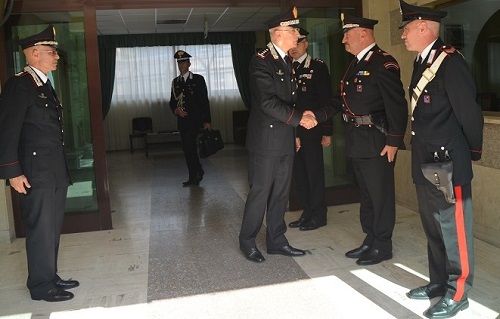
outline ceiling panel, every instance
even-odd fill
[[[280,12],[280,8],[260,7],[245,8],[239,7],[211,7],[207,8],[174,8],[107,10],[97,10],[97,26],[98,34],[103,35],[157,33],[202,32],[204,31],[206,20],[208,25],[208,31],[217,32],[252,31],[265,30],[266,28],[263,22]],[[186,20],[185,24],[158,24],[158,21],[163,21],[165,20]]]

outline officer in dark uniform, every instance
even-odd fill
[[[297,13],[297,9],[295,7],[270,19],[267,23],[271,40],[265,49],[261,50],[252,57],[249,68],[250,78],[251,104],[246,145],[249,152],[249,161],[248,172],[250,188],[245,207],[239,239],[240,248],[247,259],[256,262],[264,262],[264,257],[256,246],[256,237],[260,230],[265,213],[267,222],[266,241],[268,254],[281,254],[287,256],[303,256],[305,252],[290,246],[284,234],[287,228],[284,219],[289,197],[290,183],[295,152],[294,141],[294,130],[299,124],[307,128],[317,125],[318,120],[326,120],[325,114],[302,113],[294,108],[296,97],[296,81],[292,71],[291,61],[286,54],[288,50],[296,46],[299,35]]]
[[[27,285],[33,300],[62,301],[73,299],[74,294],[65,290],[79,286],[79,282],[74,280],[64,281],[57,274],[57,263],[60,235],[63,221],[67,189],[71,182],[64,150],[63,133],[62,106],[47,77],[48,72],[56,70],[59,57],[56,49],[55,30],[52,25],[40,33],[21,40],[20,44],[26,57],[28,64],[23,71],[8,79],[2,90],[0,104],[0,178],[8,180],[12,188],[20,193],[20,203],[22,215],[26,226],[26,248],[28,267]]]
[[[432,9],[411,5],[400,0],[403,33],[401,37],[404,41],[407,49],[418,53],[414,68],[409,90],[413,113],[411,119],[412,175],[416,188],[422,225],[427,238],[430,281],[428,285],[410,290],[407,295],[413,299],[430,299],[438,296],[442,296],[439,302],[430,307],[424,314],[427,318],[449,318],[468,307],[467,293],[472,287],[474,273],[473,228],[473,219],[471,185],[473,174],[471,161],[478,161],[481,157],[483,134],[483,118],[481,110],[476,101],[476,90],[473,78],[464,58],[454,47],[444,44],[439,37],[440,21],[448,13]],[[437,189],[423,174],[421,168],[422,164],[437,162],[452,161],[453,165],[452,185],[447,192],[448,196],[454,195],[455,200],[446,200],[445,193]],[[421,80],[424,72],[436,74],[433,79],[428,76]]]
[[[203,179],[204,173],[197,151],[197,136],[202,128],[206,130],[211,130],[211,115],[206,82],[202,75],[192,73],[189,71],[191,55],[184,51],[180,50],[173,55],[177,61],[180,75],[172,80],[171,89],[170,107],[177,118],[178,127],[181,137],[183,150],[189,173],[189,177],[187,181],[183,182],[183,186],[199,185],[199,182]]]
[[[366,236],[361,246],[346,253],[346,257],[357,258],[357,265],[373,265],[392,258],[392,235],[395,223],[395,201],[394,168],[397,150],[405,148],[403,140],[408,118],[407,103],[404,96],[404,91],[400,78],[400,69],[396,60],[376,45],[373,30],[377,20],[345,15],[343,28],[344,36],[342,41],[347,52],[353,54],[354,58],[347,69],[341,83],[341,98],[343,118],[346,123],[346,142],[347,156],[351,158],[355,175],[360,189],[360,218],[362,229]]]
[[[325,182],[323,152],[323,146],[330,146],[333,129],[333,122],[331,116],[328,120],[309,130],[298,125],[296,132],[296,146],[297,152],[294,162],[293,174],[299,195],[304,209],[300,219],[292,222],[288,225],[293,228],[298,226],[301,231],[313,230],[326,225],[327,221],[327,207],[325,201]],[[297,46],[288,51],[293,60],[293,65],[298,86],[296,108],[300,112],[312,110],[326,114],[331,106],[332,97],[331,78],[326,64],[321,60],[312,58],[307,52],[309,42],[307,38],[308,32],[300,27],[300,34]]]

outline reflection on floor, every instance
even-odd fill
[[[357,246],[363,238],[358,221],[358,204],[328,207],[328,226],[309,232],[302,232],[292,228],[286,232],[291,245],[308,250],[307,256],[294,259],[265,253],[264,233],[260,233],[258,244],[267,260],[261,264],[247,262],[239,251],[237,238],[247,190],[245,149],[229,145],[226,149],[203,161],[206,174],[199,187],[182,188],[181,184],[187,177],[182,155],[178,149],[152,151],[147,159],[143,152],[118,152],[108,154],[111,204],[113,211],[113,230],[63,235],[59,261],[59,273],[64,278],[72,277],[81,281],[81,286],[73,290],[76,298],[68,302],[54,303],[32,301],[25,286],[26,272],[24,240],[19,239],[8,245],[0,245],[0,318],[238,318],[423,318],[422,313],[432,302],[410,300],[405,295],[407,289],[427,283],[426,245],[417,213],[397,206],[397,223],[394,235],[394,258],[379,265],[360,267],[344,256],[345,251]],[[476,240],[476,271],[475,286],[470,295],[470,307],[455,318],[496,318],[500,311],[500,249]],[[301,212],[286,213],[287,222],[297,219]]]

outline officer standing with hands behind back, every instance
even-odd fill
[[[309,42],[307,38],[308,32],[301,27],[297,46],[289,50],[289,54],[293,59],[293,65],[298,87],[297,94],[296,109],[300,112],[312,110],[318,113],[323,112],[323,117],[328,119],[310,130],[298,125],[296,129],[296,146],[297,152],[294,162],[294,178],[300,200],[303,207],[303,212],[299,219],[290,223],[289,227],[298,228],[302,231],[314,230],[327,224],[327,208],[325,200],[325,184],[323,148],[330,145],[333,131],[333,119],[327,115],[331,106],[332,95],[331,78],[326,64],[321,60],[312,58],[307,52]]]
[[[180,75],[172,80],[171,89],[170,107],[177,118],[179,132],[181,136],[182,146],[188,170],[189,176],[187,181],[183,183],[183,187],[195,185],[199,185],[204,175],[204,171],[200,162],[197,150],[197,137],[201,129],[211,130],[211,115],[207,87],[204,77],[189,71],[191,55],[182,50],[179,50],[173,55],[177,62]]]
[[[375,42],[374,27],[379,21],[345,14],[343,21],[344,36],[342,41],[346,50],[354,56],[341,82],[341,101],[343,118],[346,123],[346,142],[347,156],[351,158],[356,179],[360,189],[360,220],[363,231],[366,235],[361,246],[345,253],[347,258],[356,258],[357,265],[373,265],[392,258],[392,235],[395,223],[395,200],[394,167],[398,149],[405,149],[403,140],[408,120],[408,109],[404,91],[400,77],[400,69],[396,60],[389,54],[379,48]]]
[[[64,149],[62,107],[61,103],[47,76],[49,72],[56,70],[59,58],[54,27],[50,25],[44,31],[19,41],[28,64],[23,71],[8,79],[2,90],[0,101],[0,178],[8,180],[12,188],[20,194],[20,203],[21,211],[26,228],[26,250],[28,265],[28,274],[27,285],[33,300],[42,300],[53,302],[70,300],[75,296],[66,290],[80,286],[77,280],[62,280],[58,275],[57,263],[61,230],[63,222],[67,190],[71,182]]]
[[[408,51],[418,52],[409,89],[412,109],[411,133],[412,157],[412,176],[416,189],[420,215],[427,242],[430,281],[427,285],[412,289],[407,294],[410,299],[429,299],[441,297],[439,301],[423,313],[428,318],[450,318],[469,306],[467,293],[471,289],[474,275],[473,220],[471,182],[473,175],[471,161],[478,161],[481,157],[483,134],[483,117],[481,109],[476,102],[476,87],[471,73],[463,56],[452,46],[444,44],[439,36],[440,22],[448,13],[429,8],[416,6],[400,1],[402,17],[402,38]],[[422,165],[445,161],[452,164],[452,184],[446,195],[455,197],[446,199],[445,193],[436,188],[434,175],[431,183],[422,173]]]

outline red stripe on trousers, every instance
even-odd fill
[[[457,235],[458,246],[458,250],[460,262],[461,274],[457,281],[456,288],[456,292],[453,300],[457,302],[461,300],[465,292],[465,281],[468,276],[470,271],[468,259],[467,240],[465,232],[463,201],[462,189],[461,186],[455,186],[454,188],[456,200],[455,207],[455,220]]]

